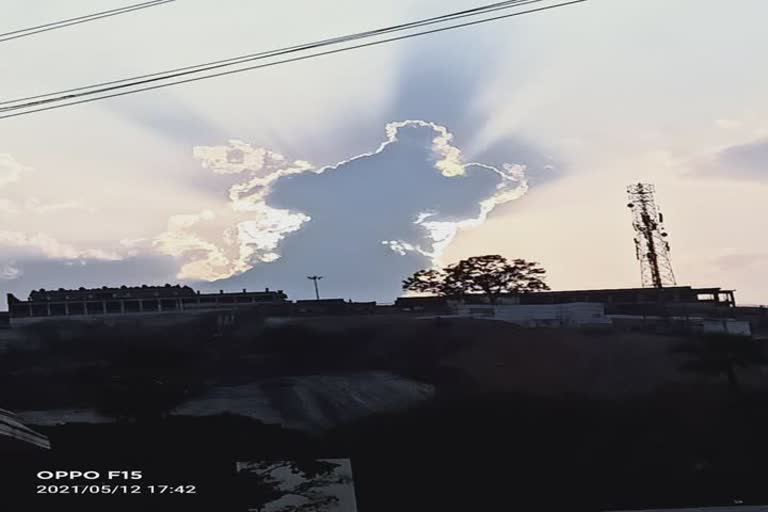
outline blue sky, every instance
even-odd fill
[[[322,274],[324,295],[391,301],[402,278],[416,269],[479,254],[494,253],[540,261],[548,270],[552,288],[637,286],[639,278],[624,190],[629,182],[652,181],[667,222],[675,271],[682,285],[734,287],[742,302],[768,303],[768,243],[763,235],[768,215],[768,71],[759,59],[768,42],[761,20],[768,19],[768,5],[758,0],[726,2],[687,0],[591,0],[585,4],[468,29],[65,110],[0,121],[0,287],[24,297],[31,288],[185,281],[207,288],[285,288],[294,299],[313,295],[305,275]],[[0,45],[0,97],[6,99],[320,39],[479,5],[469,1],[398,1],[340,0],[328,5],[302,0],[265,5],[243,0],[179,0],[173,4]],[[5,0],[0,32],[125,5],[113,0]]]

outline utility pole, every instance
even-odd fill
[[[320,301],[320,296],[319,292],[318,281],[322,279],[323,277],[324,276],[319,276],[315,275],[306,277],[314,282],[314,287],[316,296],[316,300]]]

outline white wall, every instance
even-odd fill
[[[611,324],[610,320],[605,316],[604,305],[600,303],[570,303],[568,304],[544,305],[461,305],[456,308],[457,314],[461,316],[492,319],[529,326],[555,326],[605,324]]]
[[[724,319],[705,319],[703,322],[703,332],[711,334],[721,333],[722,334],[729,334],[739,336],[751,336],[751,327],[749,322],[744,320]]]

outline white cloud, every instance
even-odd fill
[[[162,253],[178,258],[181,265],[177,278],[213,281],[239,274],[248,270],[258,261],[270,262],[280,258],[276,250],[285,235],[298,229],[308,218],[302,215],[271,208],[262,202],[244,210],[236,210],[233,203],[223,207],[219,216],[209,210],[200,214],[177,215],[170,219],[167,230],[155,238],[152,245]]]
[[[200,161],[203,167],[211,170],[217,174],[239,174],[247,171],[258,172],[282,165],[285,159],[282,155],[263,148],[255,148],[251,145],[238,140],[230,140],[228,146],[198,146],[193,149],[193,156]]]
[[[176,232],[168,231],[157,238],[154,244],[161,252],[179,258],[184,258],[189,261],[183,261],[178,274],[179,279],[206,279],[211,280],[231,272],[232,265],[230,256],[226,255],[226,250],[187,231]]]
[[[14,262],[10,262],[8,263],[0,264],[0,280],[12,280],[16,279],[22,275],[21,270],[16,267]]]
[[[393,240],[389,241],[382,241],[382,244],[390,248],[391,250],[399,255],[404,256],[409,252],[419,252],[418,247],[408,243],[402,241]]]
[[[233,202],[228,206],[223,206],[219,214],[209,210],[196,214],[175,215],[169,219],[167,230],[155,238],[151,245],[162,253],[178,258],[181,264],[178,279],[214,280],[229,277],[247,271],[257,261],[273,261],[279,257],[275,250],[285,234],[298,229],[305,217],[269,208],[262,202],[240,212],[232,207],[237,204]]]
[[[232,185],[228,192],[228,200],[214,210],[208,209],[199,213],[178,215],[170,217],[166,231],[154,238],[153,246],[162,253],[176,257],[181,263],[178,279],[215,280],[233,276],[249,270],[254,263],[275,261],[280,256],[275,250],[285,235],[298,229],[309,218],[303,214],[271,208],[264,203],[273,183],[282,177],[311,170],[314,166],[304,161],[289,162],[283,155],[261,148],[256,148],[240,141],[230,141],[227,146],[201,146],[194,148],[193,155],[200,161],[202,166],[216,174],[243,175],[245,181]]]
[[[36,197],[31,197],[26,200],[24,206],[27,211],[38,214],[46,214],[64,211],[84,211],[88,213],[96,213],[98,209],[86,206],[79,201],[70,201],[51,203],[44,203]]]
[[[116,252],[99,248],[79,248],[74,245],[62,242],[55,236],[43,232],[28,233],[14,229],[0,229],[0,247],[6,250],[14,250],[32,257],[43,257],[51,259],[62,259],[69,260],[83,258],[101,260],[118,260],[123,257]],[[30,213],[44,215],[55,214],[69,210],[84,210],[92,213],[96,210],[84,206],[78,201],[69,201],[46,203],[35,197],[28,197],[24,199],[16,199],[0,198],[0,213],[8,215],[17,215]],[[0,154],[0,187],[20,181],[25,173],[29,172],[33,169],[22,165],[8,154]],[[5,279],[14,279],[20,276],[20,270],[12,264],[7,264],[0,269],[0,274]]]
[[[79,259],[81,258],[103,260],[118,260],[122,259],[121,255],[115,252],[101,249],[79,249],[73,246],[59,241],[55,238],[45,233],[28,234],[14,231],[0,231],[0,246],[10,247],[25,250],[29,250],[35,253],[40,253],[44,256],[51,259]]]

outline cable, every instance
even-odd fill
[[[153,1],[140,4],[136,4],[106,11],[41,25],[11,32],[0,34],[0,43],[44,32],[97,20],[161,5],[173,2],[177,0],[153,0]]]
[[[330,51],[316,53],[301,57],[287,59],[271,63],[224,72],[147,87],[135,90],[112,94],[38,109],[30,110],[17,114],[0,115],[0,120],[25,114],[55,109],[110,98],[182,84],[221,76],[225,76],[241,72],[275,66],[281,64],[305,60],[316,57],[338,53],[354,49],[363,48],[445,31],[530,13],[542,11],[584,2],[588,0],[576,0],[542,8],[529,10],[502,16],[412,34]],[[83,96],[107,92],[118,88],[106,88],[86,93],[76,94],[65,97],[48,100],[58,102]],[[133,83],[122,86],[119,88],[132,87],[170,78],[175,76],[164,76],[160,78]],[[32,104],[19,105],[3,108],[0,112],[12,110],[25,109],[43,102],[30,103]],[[519,0],[515,3],[536,3],[544,0]],[[206,71],[222,67],[220,65],[197,71]],[[309,48],[316,45],[312,44],[295,48]],[[189,73],[178,73],[177,77]]]
[[[143,92],[229,75],[288,63],[301,61],[322,56],[335,54],[351,50],[365,48],[379,45],[447,31],[533,13],[545,11],[567,6],[586,2],[588,0],[573,0],[557,4],[475,21],[458,24],[431,30],[395,37],[349,47],[341,48],[254,66],[216,73],[200,77],[195,77],[133,90],[115,93],[97,97],[20,112],[1,115],[0,119],[5,119],[82,104]]]
[[[91,14],[36,26],[10,32],[0,34],[0,43],[54,30],[118,15],[132,12],[177,1],[175,0],[153,0],[153,1],[132,5]]]
[[[105,82],[58,91],[51,93],[3,101],[0,101],[0,106],[31,101],[85,90],[137,81],[162,76],[161,80],[173,78],[190,74],[204,72],[223,67],[277,56],[355,40],[434,24],[452,20],[519,6],[541,2],[546,0],[510,0],[494,4],[440,16],[369,31],[273,50],[244,55],[232,58],[142,75],[130,78]],[[53,98],[48,100],[3,108],[0,111],[8,111],[61,100],[72,99],[74,95],[61,98]],[[100,91],[93,91],[87,94],[94,94]],[[130,87],[134,85],[127,85],[123,87]]]

